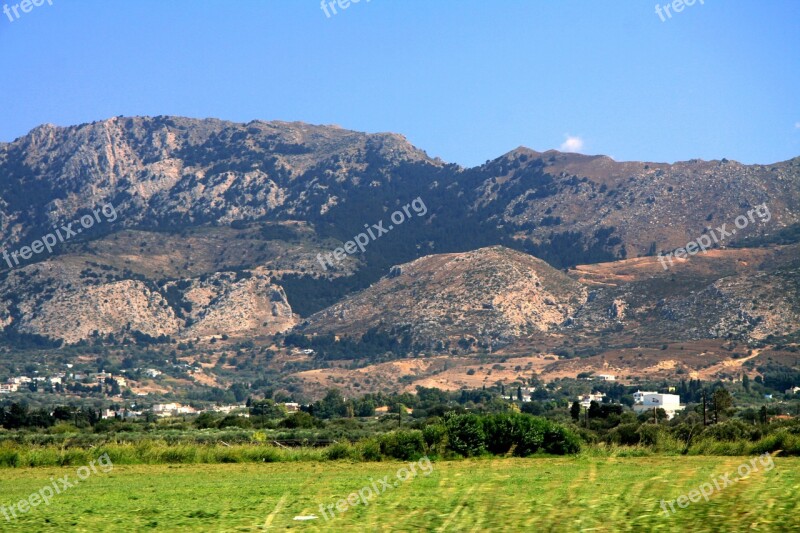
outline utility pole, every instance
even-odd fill
[[[703,421],[704,427],[708,425],[707,423],[706,408],[706,393],[704,389],[702,393],[703,405]]]

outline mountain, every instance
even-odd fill
[[[127,279],[125,274],[109,266],[97,264],[84,268],[62,261],[47,261],[11,272],[0,284],[0,294],[6,295],[0,305],[0,325],[17,333],[74,343],[88,339],[137,335],[145,339],[166,336],[180,338],[210,337],[217,335],[268,335],[291,329],[297,322],[282,288],[271,283],[270,277],[258,271],[221,272],[197,278],[163,282],[159,285],[148,279]]]
[[[362,335],[370,329],[383,325],[409,329],[414,342],[430,349],[447,350],[458,345],[487,347],[535,332],[545,332],[565,322],[586,300],[586,288],[544,262],[520,252],[497,246],[463,253],[431,255],[392,268],[388,275],[372,286],[310,317],[303,329],[309,333]]]
[[[365,133],[295,122],[232,122],[160,116],[122,117],[70,127],[44,125],[9,143],[0,143],[0,230],[5,254],[0,262],[0,351],[12,357],[33,358],[31,347],[51,347],[63,342],[62,359],[87,356],[79,350],[88,345],[108,359],[174,360],[176,343],[182,356],[214,368],[210,384],[245,378],[287,387],[324,387],[320,369],[339,379],[356,379],[343,365],[384,372],[372,385],[396,384],[406,358],[425,357],[414,369],[420,385],[444,379],[456,387],[477,384],[451,375],[453,362],[491,355],[522,358],[538,353],[564,358],[628,357],[622,350],[637,346],[666,346],[665,357],[675,342],[708,350],[707,341],[794,344],[800,336],[800,158],[768,165],[745,165],[729,160],[667,163],[618,162],[608,157],[536,151],[521,147],[475,168],[465,168],[430,157],[396,133]],[[556,376],[575,370],[574,365],[541,359],[520,361]],[[695,241],[709,250],[687,257],[678,250]],[[363,236],[362,250],[346,245]]]
[[[432,222],[403,240],[415,242],[382,266],[386,267],[430,253],[467,250],[502,242],[564,266],[639,255],[655,250],[672,250],[699,236],[707,227],[725,223],[732,228],[735,218],[766,202],[772,218],[767,222],[751,223],[740,236],[764,236],[800,222],[800,158],[771,165],[743,165],[729,160],[664,163],[615,162],[608,157],[533,151],[522,147],[478,167],[466,169],[431,158],[397,134],[364,134],[332,126],[254,121],[246,124],[163,116],[122,118],[63,128],[45,124],[9,144],[0,144],[0,236],[8,245],[32,240],[56,224],[63,224],[107,203],[115,207],[120,219],[92,231],[117,231],[123,228],[168,228],[207,225],[227,225],[243,221],[301,220],[313,224],[319,233],[345,240],[404,203],[420,196],[428,205]],[[457,228],[468,241],[461,249],[450,231]]]

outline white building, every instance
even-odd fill
[[[18,390],[19,385],[15,383],[7,383],[5,384],[0,384],[0,394],[6,394],[11,393],[19,391]]]
[[[248,406],[244,405],[214,405],[205,411],[210,411],[217,412],[225,414],[229,414],[234,411],[239,410],[246,410]]]
[[[633,393],[634,404],[635,403],[641,403],[643,400],[645,395],[652,394],[658,394],[654,391],[641,391],[637,390],[637,392]]]
[[[153,413],[162,416],[167,416],[173,412],[177,410],[180,404],[176,403],[169,403],[165,404],[155,404],[152,409]]]
[[[91,379],[95,380],[98,384],[103,384],[107,378],[111,378],[113,376],[110,374],[105,372],[102,372],[98,373],[94,373],[90,375]]]
[[[599,374],[596,376],[599,380],[604,381],[615,381],[616,379],[615,375],[609,374]]]
[[[179,403],[168,403],[166,404],[155,404],[152,409],[154,414],[161,417],[176,416],[186,414],[193,414],[197,412],[192,406],[185,406]]]
[[[677,412],[685,409],[685,405],[681,405],[679,395],[648,392],[640,393],[641,402],[636,400],[638,392],[634,394],[634,402],[633,409],[637,414],[659,408],[664,410],[668,419],[672,419]]]
[[[578,400],[583,408],[589,408],[593,400],[599,404],[600,404],[606,395],[604,393],[594,392],[595,393],[581,395]]]

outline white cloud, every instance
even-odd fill
[[[795,124],[795,128],[796,128],[800,129],[800,122],[796,122]]]
[[[560,150],[564,152],[571,152],[576,153],[581,151],[583,147],[584,143],[583,139],[578,136],[574,136],[566,135],[566,140],[560,145]]]

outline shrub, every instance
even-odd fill
[[[20,456],[19,451],[15,449],[13,445],[4,444],[0,449],[0,466],[5,467],[15,467],[19,466],[20,462]]]
[[[640,444],[641,437],[638,431],[639,424],[635,423],[630,423],[626,424],[622,424],[608,432],[608,441],[613,444],[633,446]]]
[[[464,456],[474,456],[482,454],[485,450],[485,435],[481,418],[473,414],[456,414],[451,412],[445,414],[444,418],[445,426],[447,430],[448,446],[454,452]]]
[[[299,428],[314,428],[317,424],[317,420],[310,414],[302,411],[298,411],[281,421],[279,425],[281,427],[292,429]]]
[[[725,441],[750,440],[752,436],[751,427],[740,420],[733,419],[725,422],[713,425],[704,429],[703,436],[707,436],[719,441]]]
[[[251,428],[252,424],[250,420],[246,418],[235,415],[226,415],[220,422],[218,427],[221,428],[233,427],[246,428]]]
[[[568,429],[548,421],[545,428],[543,448],[546,453],[559,455],[574,454],[579,452],[581,448],[580,438]]]
[[[541,449],[544,443],[545,431],[547,423],[544,419],[529,417],[525,420],[521,420],[519,429],[520,433],[518,446],[514,449],[514,455],[524,457],[535,453]]]
[[[447,445],[447,428],[442,424],[429,424],[423,428],[423,437],[429,454],[443,454]]]
[[[349,444],[345,443],[337,443],[328,447],[325,453],[326,458],[330,460],[339,460],[351,458],[353,454],[352,448]]]
[[[381,461],[383,457],[381,453],[381,445],[379,440],[373,438],[364,440],[358,443],[358,449],[359,449],[361,458],[366,461]]]
[[[389,433],[380,437],[381,452],[386,456],[402,460],[415,460],[425,455],[425,444],[422,431],[416,430],[402,430]]]
[[[519,443],[524,423],[524,415],[495,414],[485,417],[483,427],[486,441],[485,444],[487,450],[491,453],[497,455],[503,455],[508,453],[512,447]]]

